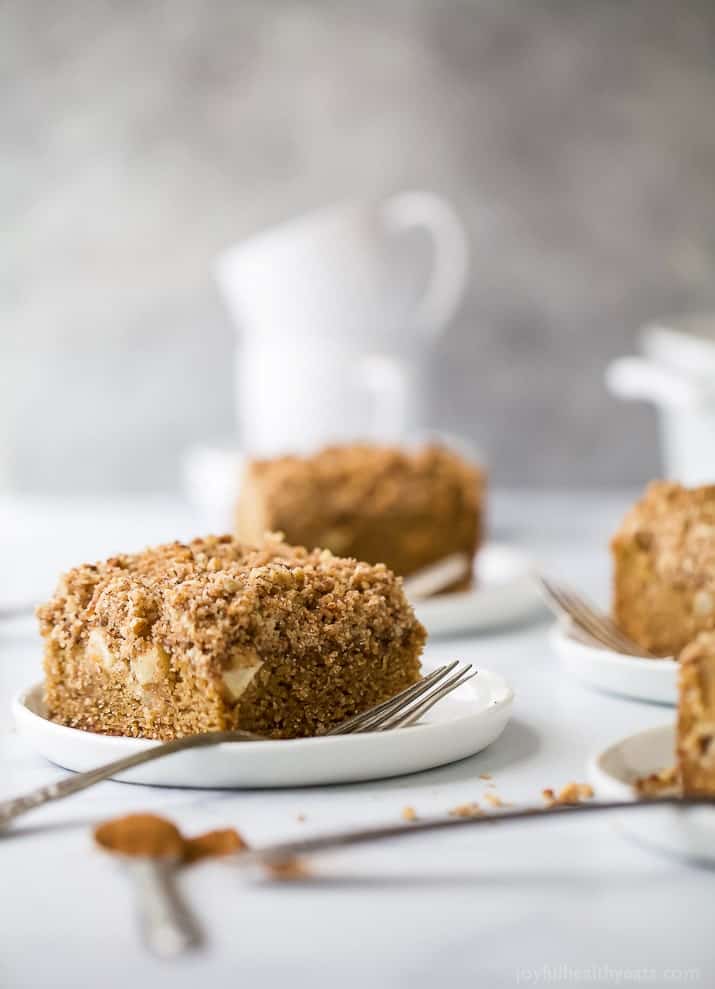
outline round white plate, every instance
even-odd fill
[[[142,784],[207,788],[247,788],[290,787],[372,780],[416,772],[445,765],[477,753],[498,738],[510,717],[514,692],[499,674],[480,668],[477,676],[436,705],[419,725],[390,732],[318,738],[227,743],[208,748],[177,753],[122,774],[117,779]],[[149,740],[101,735],[59,725],[46,718],[42,684],[37,684],[18,694],[12,703],[16,727],[36,751],[55,764],[76,771],[85,771],[158,743]]]
[[[663,807],[658,809],[645,807],[642,811],[628,811],[618,818],[619,830],[640,843],[670,854],[715,866],[715,807]],[[633,800],[637,797],[632,785],[638,778],[655,773],[674,764],[675,730],[671,723],[627,736],[610,746],[594,757],[589,766],[589,776],[597,796],[602,799]]]
[[[515,546],[504,543],[488,543],[478,553],[475,560],[475,586],[472,590],[439,595],[415,603],[415,612],[431,636],[455,634],[507,626],[524,620],[543,610],[543,603],[532,577],[533,564],[529,556]]]
[[[613,651],[584,644],[570,636],[568,623],[558,622],[552,629],[550,635],[551,643],[561,662],[562,668],[588,685],[604,691],[639,700],[672,705],[677,704],[677,680],[678,662],[671,659],[652,659],[627,656]]]

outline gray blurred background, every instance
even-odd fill
[[[608,359],[632,349],[638,325],[656,315],[715,306],[715,4],[710,0],[391,0],[314,2],[303,0],[77,0],[11,0],[0,5],[0,325],[1,329],[0,482],[24,490],[169,490],[178,484],[180,454],[190,444],[232,437],[231,359],[233,335],[210,274],[212,259],[227,244],[276,221],[330,201],[415,187],[434,188],[454,201],[471,231],[473,267],[469,295],[436,356],[428,397],[432,424],[470,436],[487,450],[496,482],[540,486],[621,485],[640,481],[659,471],[653,412],[611,399],[602,385]]]

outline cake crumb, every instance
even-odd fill
[[[679,795],[681,788],[676,766],[670,766],[636,780],[634,786],[638,794],[646,797]]]
[[[485,815],[483,810],[482,810],[477,802],[468,802],[452,808],[448,813],[452,816],[466,818],[476,817]]]
[[[271,878],[278,881],[295,881],[304,879],[310,876],[310,872],[305,862],[296,856],[265,863],[270,877]]]
[[[479,778],[484,781],[491,781],[493,778],[491,774],[489,773],[484,773],[480,774]]]
[[[402,808],[401,815],[402,819],[407,822],[412,822],[417,819],[417,815],[416,811],[414,807],[408,805]]]
[[[297,816],[297,821],[303,823],[306,819],[306,815],[300,812]]]
[[[502,800],[498,794],[492,792],[488,792],[484,795],[484,799],[494,808],[502,808],[511,806],[512,805]]]
[[[542,795],[547,806],[568,805],[574,805],[592,798],[594,795],[592,785],[584,783],[571,782],[567,784],[556,794],[554,790],[550,788],[542,789]]]

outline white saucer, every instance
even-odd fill
[[[478,753],[500,736],[511,715],[513,691],[500,675],[481,668],[477,676],[436,705],[419,725],[391,732],[279,741],[225,743],[213,747],[178,753],[120,775],[119,780],[142,784],[204,788],[255,788],[290,787],[372,780],[435,768]],[[102,735],[63,726],[47,720],[41,683],[20,692],[12,702],[16,728],[35,750],[55,764],[76,771],[86,771],[157,743],[148,740]]]
[[[568,623],[557,622],[550,632],[551,643],[560,660],[564,670],[590,686],[609,692],[634,699],[671,705],[677,704],[677,680],[678,662],[672,659],[653,659],[633,657],[608,650],[587,645],[570,636]]]
[[[715,807],[666,807],[646,809],[642,811],[628,811],[618,818],[619,829],[625,834],[641,843],[675,856],[715,866]],[[636,796],[633,786],[635,780],[674,765],[675,729],[671,723],[646,730],[623,738],[594,757],[589,766],[589,776],[597,796],[602,799],[634,800]]]
[[[524,620],[543,610],[542,601],[532,577],[533,564],[528,555],[515,546],[504,543],[489,543],[480,550],[475,561],[475,587],[468,591],[438,595],[415,603],[415,612],[432,636],[455,634],[507,626]]]

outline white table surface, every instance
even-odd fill
[[[149,958],[137,940],[129,891],[117,866],[92,848],[90,824],[111,814],[162,809],[187,831],[234,825],[254,843],[361,823],[396,821],[406,804],[422,815],[444,814],[457,804],[481,798],[487,786],[478,775],[492,773],[499,796],[513,803],[541,803],[541,789],[583,779],[588,756],[613,738],[672,718],[671,710],[599,695],[561,677],[547,644],[544,618],[528,626],[494,634],[433,642],[429,647],[443,659],[459,658],[501,671],[511,680],[517,695],[514,717],[501,739],[482,754],[447,768],[378,783],[272,792],[161,790],[110,783],[27,816],[0,840],[0,983],[1,987],[252,986],[494,986],[563,984],[715,985],[712,872],[663,858],[626,841],[605,817],[547,821],[420,836],[316,859],[313,880],[299,884],[276,884],[216,861],[184,872],[179,884],[207,934],[205,949],[190,958],[165,963]],[[172,500],[59,502],[0,500],[0,600],[45,594],[61,566],[195,532],[190,512]],[[607,539],[631,495],[501,493],[493,496],[492,526],[498,535],[526,545],[544,565],[604,599],[608,582]],[[13,735],[7,708],[14,690],[40,677],[40,648],[32,624],[0,627],[0,796],[10,796],[61,775]]]

